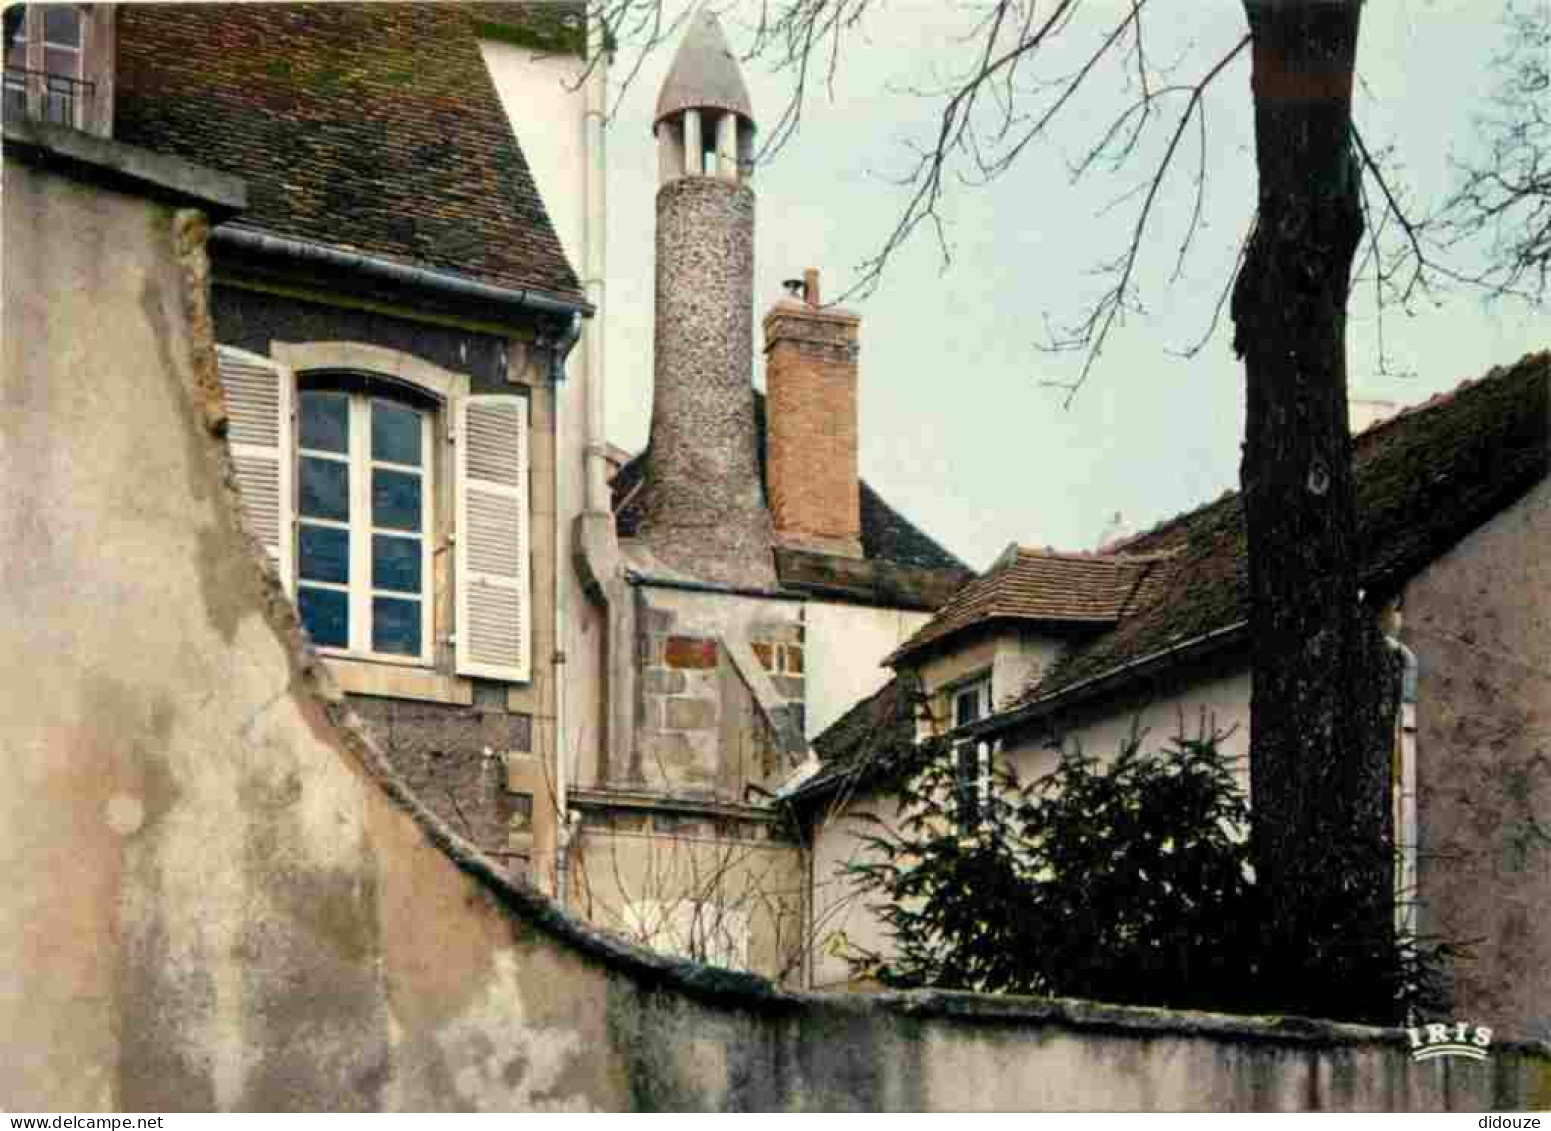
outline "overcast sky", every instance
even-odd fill
[[[1242,377],[1225,322],[1195,361],[1177,352],[1202,334],[1253,208],[1255,179],[1248,60],[1241,57],[1208,104],[1208,223],[1179,283],[1166,288],[1192,190],[1185,168],[1169,183],[1161,223],[1141,265],[1147,313],[1127,321],[1070,407],[1048,382],[1071,381],[1082,359],[1038,350],[1046,322],[1070,319],[1098,283],[1093,269],[1122,249],[1133,214],[1123,207],[1097,216],[1144,168],[1069,184],[1068,163],[1127,93],[1113,80],[1080,106],[1054,144],[1028,151],[1010,173],[989,187],[955,189],[947,207],[954,260],[945,271],[930,239],[919,239],[894,260],[878,292],[861,304],[861,473],[893,506],[979,570],[1009,543],[1090,549],[1117,511],[1138,530],[1236,487],[1243,410]],[[906,165],[908,140],[927,136],[937,109],[907,89],[928,82],[966,20],[963,7],[937,2],[891,3],[854,38],[833,91],[810,106],[801,132],[757,176],[755,322],[781,293],[779,281],[818,266],[828,296],[838,293],[889,232],[906,197],[889,179]],[[1393,143],[1417,203],[1440,199],[1451,185],[1449,154],[1467,152],[1494,81],[1488,61],[1504,45],[1498,0],[1390,0],[1364,6],[1357,119],[1370,148]],[[634,451],[647,442],[651,404],[655,156],[650,117],[671,50],[649,57],[619,106],[608,140],[608,427],[611,440]],[[1454,293],[1414,315],[1386,315],[1385,338],[1392,364],[1410,377],[1378,373],[1375,314],[1367,298],[1355,303],[1347,342],[1354,395],[1413,403],[1551,342],[1551,317],[1512,303],[1486,308],[1475,294]],[[1244,33],[1239,0],[1157,0],[1147,34],[1155,58],[1180,61],[1179,80],[1192,77]],[[1071,54],[1050,57],[1039,72],[1050,77],[1076,65],[1118,0],[1096,0],[1065,35]],[[744,67],[759,122],[768,128],[786,102],[785,80],[756,61]],[[747,47],[752,6],[719,5],[734,51]]]

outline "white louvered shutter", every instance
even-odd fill
[[[291,405],[294,376],[288,368],[260,355],[224,346],[217,346],[218,365],[229,417],[228,440],[240,488],[243,515],[249,529],[258,537],[276,568],[286,593],[292,592],[292,512]]]
[[[458,476],[456,506],[456,667],[459,674],[526,682],[530,677],[529,507],[528,486],[528,409],[526,398],[504,395],[466,397],[459,405],[456,438]]]

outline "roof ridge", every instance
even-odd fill
[[[1019,557],[1033,557],[1050,560],[1093,561],[1114,562],[1118,560],[1120,555],[1108,552],[1076,550],[1058,550],[1049,546],[1039,548],[1015,544]]]
[[[1551,365],[1551,349],[1528,353],[1511,364],[1493,366],[1482,375],[1463,379],[1450,389],[1433,394],[1424,401],[1402,407],[1394,414],[1353,436],[1354,447],[1372,442],[1367,439],[1389,430],[1402,421],[1412,420],[1418,415],[1435,410],[1453,402],[1457,397],[1478,387],[1518,371],[1522,365],[1543,357]],[[1191,518],[1239,494],[1238,488],[1229,488],[1216,498],[1159,520],[1151,526],[1110,544],[1112,553],[1123,553],[1125,547],[1163,532],[1170,527]]]

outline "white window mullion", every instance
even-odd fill
[[[350,547],[350,646],[352,651],[368,654],[371,650],[371,520],[370,401],[360,395],[353,395],[349,397],[351,526]]]

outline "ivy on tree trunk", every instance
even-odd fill
[[[1344,334],[1349,277],[1363,227],[1357,161],[1351,141],[1351,99],[1361,0],[1244,0],[1252,39],[1256,148],[1259,176],[1258,218],[1233,295],[1234,346],[1246,369],[1246,427],[1240,474],[1248,542],[1253,667],[1251,784],[1254,859],[1265,908],[1267,977],[1285,1011],[1376,1022],[1395,1018],[1393,851],[1389,791],[1395,671],[1373,614],[1360,603],[1360,544],[1349,431]]]

